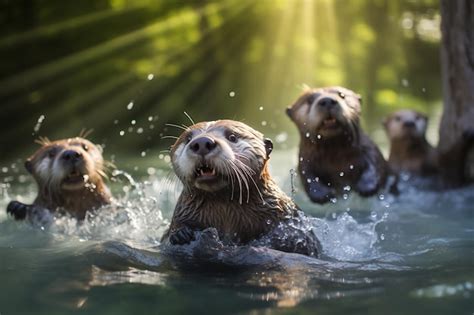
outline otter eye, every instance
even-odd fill
[[[192,134],[188,134],[190,135],[187,135],[185,139],[185,143],[188,144],[192,139]]]
[[[338,92],[339,97],[343,99],[345,99],[346,95],[344,93],[340,92]]]
[[[395,122],[396,120],[397,122],[401,121],[401,117],[399,116],[395,116],[394,120],[395,118]]]
[[[87,152],[89,149],[89,147],[85,144],[82,145],[83,150]]]
[[[48,152],[48,156],[51,158],[54,158],[56,155],[56,150],[51,150]]]
[[[235,143],[238,141],[236,140],[238,140],[236,135],[232,133],[227,136],[228,141]]]
[[[315,99],[315,95],[314,94],[310,94],[307,98],[306,102],[310,105],[314,103]]]

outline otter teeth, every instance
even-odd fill
[[[206,165],[198,168],[197,169],[197,175],[200,176],[212,176],[216,175],[216,170]]]

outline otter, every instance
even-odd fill
[[[221,240],[233,244],[249,244],[261,238],[265,246],[288,252],[294,252],[316,257],[320,251],[320,244],[312,231],[306,233],[301,229],[296,228],[295,224],[303,215],[291,199],[278,186],[270,174],[268,168],[269,156],[273,149],[272,140],[264,138],[263,134],[243,123],[231,120],[220,120],[209,122],[201,122],[188,127],[178,138],[172,147],[170,152],[173,169],[184,186],[176,205],[171,221],[170,227],[163,237],[163,241],[176,245],[186,244],[194,240],[194,231],[215,228]]]
[[[382,122],[390,142],[390,150],[388,162],[392,169],[397,172],[404,171],[418,175],[424,176],[437,174],[438,170],[437,154],[435,148],[430,145],[425,137],[428,120],[427,116],[418,112],[411,110],[401,110],[391,114]]]
[[[53,212],[65,212],[81,221],[85,218],[87,211],[91,211],[110,204],[112,198],[109,190],[104,182],[105,174],[104,170],[105,166],[101,147],[94,145],[91,141],[80,137],[51,141],[43,137],[38,142],[41,146],[33,155],[26,160],[25,165],[26,170],[33,176],[38,186],[38,195],[31,206],[17,201],[12,201],[7,205],[7,210],[15,219],[20,220],[33,216],[44,209]]]
[[[379,149],[363,131],[359,123],[361,108],[361,96],[350,90],[342,87],[325,87],[323,88],[306,89],[298,99],[291,106],[287,108],[286,113],[298,128],[300,133],[299,158],[298,171],[307,194],[312,201],[318,203],[325,203],[338,196],[353,189],[363,196],[372,196],[386,185],[388,177],[391,172],[387,163]],[[396,193],[396,180],[390,187],[392,192]]]

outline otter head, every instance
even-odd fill
[[[424,139],[427,127],[428,120],[426,116],[422,114],[412,110],[400,110],[388,116],[383,122],[384,127],[388,136],[390,140],[413,139]]]
[[[351,141],[358,138],[358,132],[359,118],[361,110],[361,96],[350,90],[342,87],[327,87],[313,89],[307,88],[294,104],[287,108],[287,114],[298,127],[303,137],[310,138],[310,140],[319,139],[330,139],[339,136],[347,136]]]
[[[273,148],[271,140],[265,139],[261,133],[243,123],[230,120],[220,120],[211,122],[201,122],[189,127],[180,136],[172,147],[171,152],[172,165],[177,175],[185,186],[209,192],[215,192],[234,185],[242,190],[244,185],[254,185],[257,179],[267,176],[267,161]]]
[[[25,163],[25,167],[34,177],[42,191],[47,194],[56,194],[67,191],[74,191],[82,189],[86,187],[93,189],[97,183],[101,181],[101,176],[105,176],[103,169],[104,164],[101,147],[95,145],[89,141],[79,137],[52,141],[44,140],[38,142],[42,145]]]

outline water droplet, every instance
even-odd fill
[[[154,175],[156,173],[156,169],[152,167],[149,167],[147,170],[148,175]]]
[[[154,78],[154,74],[150,74],[152,73],[148,74],[147,78],[148,80],[152,80]]]
[[[266,121],[262,121],[261,124],[262,126],[266,126],[267,124],[267,122]]]
[[[169,163],[171,160],[170,156],[168,155],[167,154],[164,158],[164,161],[167,163]]]
[[[275,136],[275,140],[277,143],[281,143],[285,142],[288,138],[288,134],[285,132],[283,132]]]
[[[315,177],[315,181],[318,182],[319,182],[320,178],[319,180],[319,177]]]
[[[317,136],[317,139],[321,139],[322,137],[319,133]]]
[[[260,106],[259,109],[261,111],[263,111],[263,106]]]
[[[385,198],[386,197],[382,194],[379,195],[379,200],[384,200]]]
[[[348,185],[346,186],[344,186],[343,189],[345,191],[350,191],[351,189],[352,188]]]
[[[344,193],[343,195],[343,199],[346,200],[348,199],[348,194]]]
[[[159,154],[158,158],[161,159],[165,158],[164,157],[164,155],[163,154]]]
[[[128,110],[132,110],[134,105],[134,103],[132,100],[129,104],[128,102],[127,109]]]
[[[385,238],[384,234],[381,234],[380,237],[381,240],[384,240]]]
[[[307,137],[305,138],[309,138],[310,137],[310,133],[308,131],[305,136]]]
[[[351,164],[349,167],[352,171],[354,169],[354,165]]]
[[[136,120],[132,120],[131,123],[131,125],[135,125],[136,124]]]
[[[125,132],[126,131],[122,130],[119,132],[120,136],[124,136]]]
[[[153,121],[153,117],[151,116],[149,116],[148,119],[148,121],[151,121],[149,122]]]
[[[344,176],[344,172],[340,172],[339,176],[342,177]]]
[[[141,152],[141,157],[145,157],[146,156],[146,152],[144,151]]]
[[[3,173],[7,173],[8,172],[8,168],[6,167],[2,167],[2,171]]]
[[[34,128],[34,132],[37,133],[41,127],[42,124],[45,119],[45,115],[41,115],[38,119],[36,124]]]
[[[154,129],[154,125],[152,123],[149,127],[150,129]]]
[[[426,88],[423,87],[422,90],[423,94],[424,93],[426,92]]]
[[[408,87],[409,83],[410,82],[406,79],[404,78],[401,80],[402,86],[407,87]]]
[[[234,97],[236,94],[234,91],[230,91],[229,94],[230,97]]]
[[[114,120],[114,125],[117,125],[119,121],[120,120]]]
[[[307,183],[311,183],[312,181],[309,177],[307,180]]]
[[[336,213],[332,213],[331,216],[334,220],[335,219],[337,218],[337,214]]]
[[[137,129],[137,134],[142,134],[143,132],[143,128],[141,127]]]
[[[337,198],[332,198],[331,197],[330,202],[334,204],[337,203]]]

